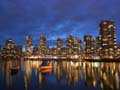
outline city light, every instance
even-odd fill
[[[0,55],[3,58],[7,58],[11,57],[14,58],[18,58],[22,57],[26,59],[42,59],[69,59],[90,60],[99,60],[99,61],[103,59],[112,59],[114,60],[119,58],[120,52],[118,44],[117,46],[116,37],[116,31],[114,27],[115,27],[115,23],[111,21],[107,20],[104,20],[100,22],[99,27],[99,35],[98,37],[94,37],[91,35],[85,35],[84,38],[84,47],[81,45],[83,44],[82,40],[71,35],[68,35],[66,39],[66,46],[63,47],[63,41],[61,38],[57,38],[56,43],[56,47],[49,47],[48,43],[47,45],[47,40],[46,36],[42,35],[40,37],[39,41],[39,45],[34,46],[32,43],[33,41],[31,36],[26,36],[26,43],[25,52],[22,52],[22,46],[18,45],[16,45],[15,41],[11,39],[6,40],[6,43],[4,47],[0,49],[1,50]]]

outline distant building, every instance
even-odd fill
[[[118,45],[117,55],[120,59],[120,45]]]
[[[100,47],[101,49],[100,38],[98,37],[97,36],[95,41],[96,43],[95,49],[96,47],[96,56],[100,56]]]
[[[56,56],[57,55],[57,51],[56,48],[50,48],[50,55],[52,56]]]
[[[101,46],[100,53],[101,58],[115,58],[117,55],[117,47],[116,38],[115,23],[111,21],[106,20],[102,20],[104,21],[101,21],[99,26],[100,30],[100,33],[99,34]]]
[[[40,38],[40,43],[39,54],[42,56],[44,56],[48,54],[48,48],[46,44],[46,38],[43,34]]]
[[[66,44],[67,52],[67,56],[68,58],[73,57],[74,59],[77,55],[77,57],[81,56],[82,48],[82,41],[77,38],[74,37],[70,35],[67,37],[67,46]]]
[[[63,42],[62,39],[58,38],[57,41],[57,56],[59,56],[60,57],[62,53]]]
[[[35,45],[37,46],[34,46],[33,51],[33,55],[39,55],[39,46]]]
[[[74,38],[73,41],[73,55],[80,55],[82,50],[82,41],[77,38]]]
[[[10,39],[6,40],[6,41],[5,45],[2,50],[2,55],[4,58],[11,57],[17,57],[16,44],[14,40]]]
[[[30,36],[26,36],[26,55],[29,56],[32,54],[32,38]]]
[[[73,36],[69,35],[67,38],[67,46],[66,44],[67,50],[67,56],[68,58],[72,56],[73,54],[73,49],[72,51],[73,45],[74,40],[73,42]]]
[[[63,47],[63,43],[62,39],[58,38],[57,41],[57,48],[59,49]]]
[[[62,47],[61,50],[61,57],[66,58],[67,54],[67,48],[66,47]]]
[[[16,48],[16,52],[18,57],[21,57],[22,55],[22,46],[21,45],[17,45]]]
[[[84,50],[85,58],[90,59],[88,58],[93,58],[93,57],[95,54],[96,49],[95,46],[95,41],[94,37],[93,37],[90,35],[85,35],[84,38]]]

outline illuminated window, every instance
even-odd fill
[[[103,24],[107,24],[107,22],[103,22]]]

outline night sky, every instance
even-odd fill
[[[51,46],[56,44],[56,39],[59,37],[63,39],[65,42],[67,35],[72,35],[83,40],[83,36],[89,34],[94,36],[98,36],[99,34],[99,24],[101,20],[109,20],[114,21],[116,22],[117,42],[120,43],[120,0],[0,0],[0,44],[4,46],[6,39],[7,39],[11,38],[16,41],[17,44],[25,45],[25,37],[26,35],[30,35],[33,39],[33,43],[34,45],[39,44],[39,39],[40,35],[44,35],[47,37],[47,41],[50,46],[51,44]]]

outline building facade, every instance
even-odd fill
[[[82,50],[82,41],[77,38],[74,37],[70,35],[67,37],[67,45],[66,46],[67,50],[67,54],[68,58],[76,58],[80,57],[82,53],[81,54]]]
[[[26,56],[28,56],[32,55],[32,38],[30,36],[26,36],[26,54],[25,52]]]
[[[57,56],[60,57],[61,57],[62,53],[63,42],[61,38],[58,38],[57,41]]]
[[[101,21],[99,26],[100,30],[100,33],[99,34],[101,46],[100,51],[100,57],[103,58],[109,58],[107,59],[111,58],[115,58],[117,56],[116,52],[117,54],[117,47],[116,38],[115,23],[111,21],[104,20],[102,21]]]
[[[93,59],[96,53],[96,49],[95,40],[93,36],[89,35],[85,35],[84,38],[84,55],[86,59]]]
[[[7,39],[9,40],[6,40],[5,46],[3,48],[1,52],[2,57],[5,58],[9,58],[10,57],[15,58],[19,55],[17,54],[18,50],[17,52],[16,48],[17,47],[15,41],[11,39]]]
[[[18,57],[21,57],[22,55],[22,46],[21,45],[17,45],[16,48],[16,52]]]
[[[67,38],[66,44],[67,42],[66,46],[67,50],[67,58],[70,58],[73,54],[73,49],[72,51],[73,45],[74,40],[73,42],[73,36],[69,35]]]
[[[47,56],[48,48],[46,44],[46,38],[43,34],[40,38],[40,42],[39,55],[44,57],[46,54]]]
[[[33,51],[33,55],[37,55],[38,57],[39,53],[39,46],[35,45],[37,46],[34,46]]]

